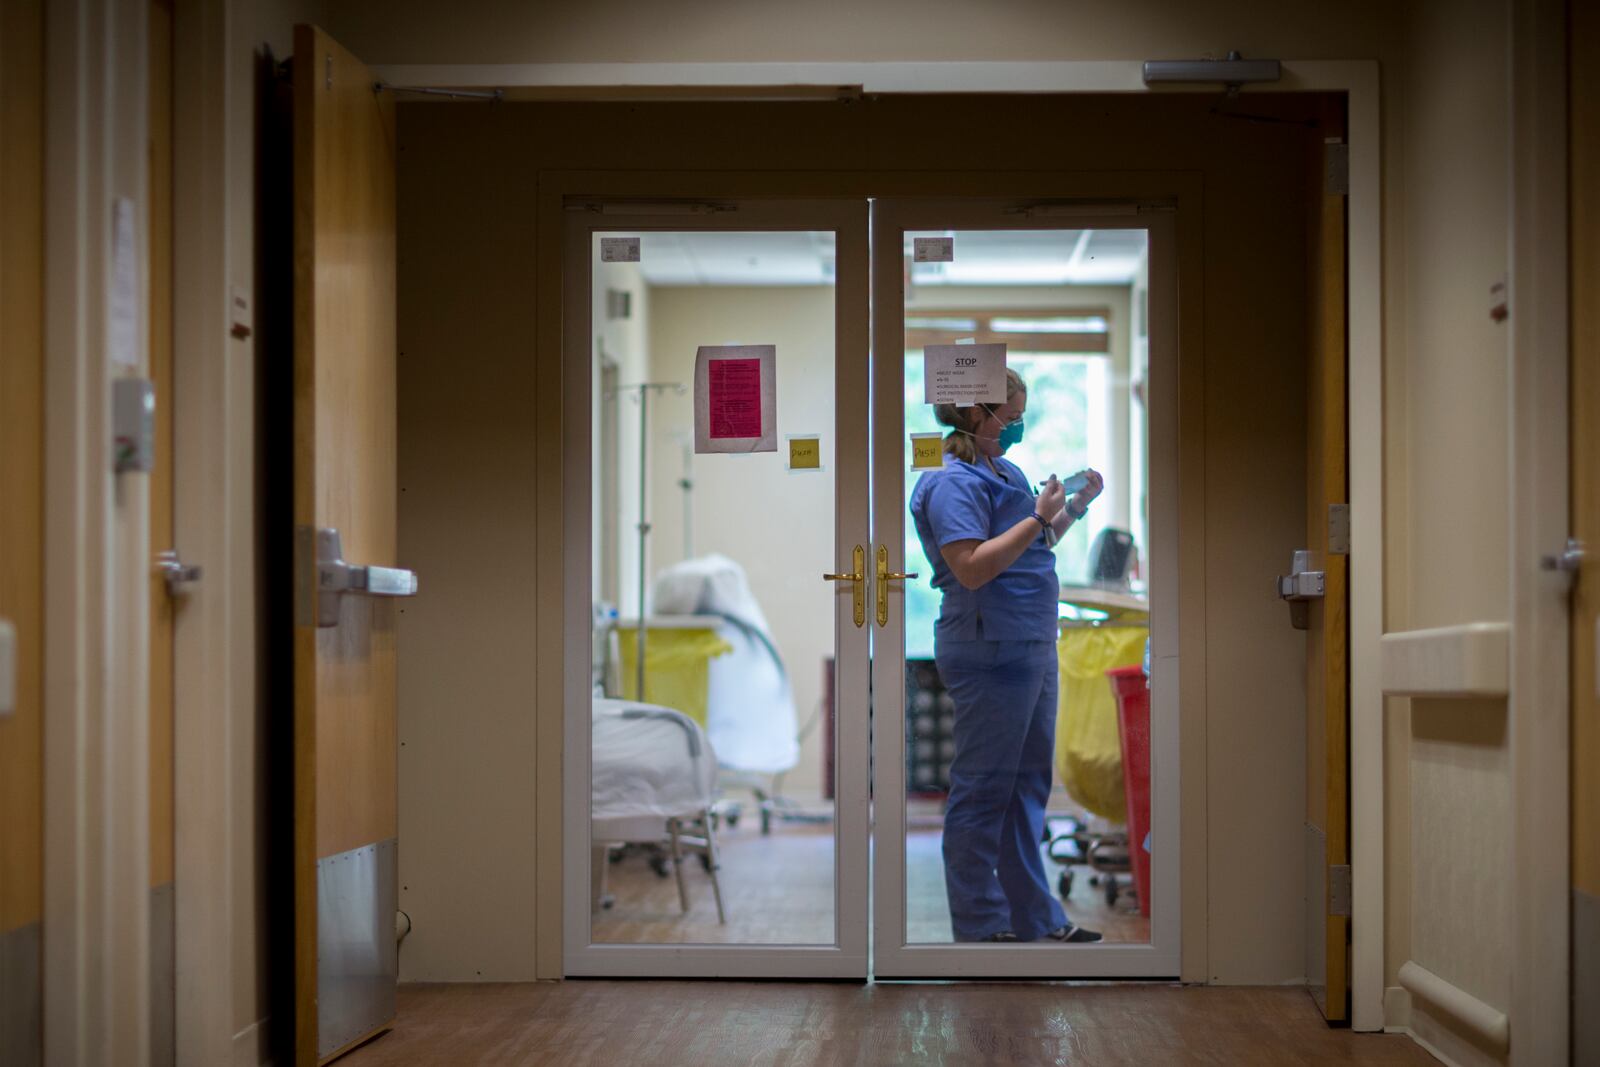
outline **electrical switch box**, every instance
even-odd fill
[[[153,381],[141,378],[117,378],[113,386],[114,470],[118,473],[151,471],[155,461],[155,398]]]

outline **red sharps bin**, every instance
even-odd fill
[[[1147,678],[1139,665],[1110,669],[1107,673],[1117,703],[1127,817],[1129,847],[1141,914],[1150,916],[1150,854],[1145,847],[1150,828],[1150,694]]]

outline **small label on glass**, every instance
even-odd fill
[[[640,237],[601,237],[601,262],[640,262]]]

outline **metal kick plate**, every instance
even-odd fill
[[[320,859],[317,864],[318,949],[317,966],[318,1057],[322,1058],[356,1040],[388,1026],[396,1016],[398,952],[395,934],[398,889],[397,843],[392,839]]]
[[[0,1062],[10,1067],[36,1067],[43,1063],[42,1046],[43,1005],[41,972],[42,926],[37,922],[0,934],[0,1006]]]

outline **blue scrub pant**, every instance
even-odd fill
[[[979,941],[1006,930],[1029,942],[1067,924],[1065,913],[1051,890],[1040,853],[1043,822],[1051,785],[1058,679],[1056,644],[1052,641],[936,640],[935,660],[942,682],[953,699],[955,748],[943,837],[947,894],[955,941]]]

